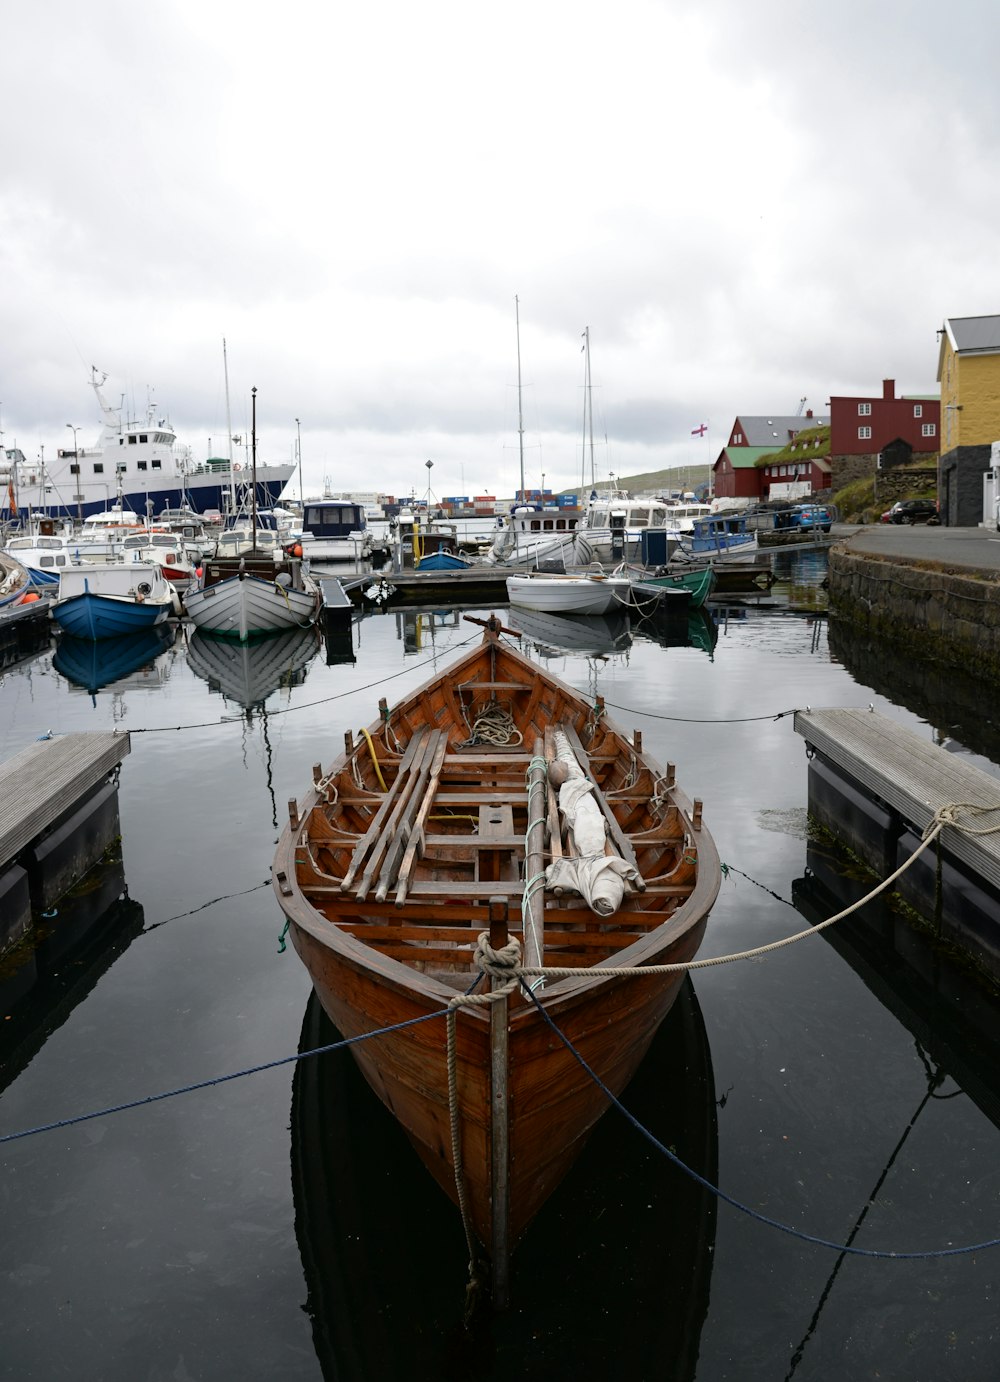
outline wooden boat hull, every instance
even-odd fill
[[[690,961],[697,951],[720,880],[718,857],[700,811],[643,751],[639,734],[628,740],[591,702],[498,641],[494,627],[481,646],[374,723],[328,770],[314,769],[315,787],[300,808],[294,802],[274,859],[274,886],[294,943],[326,1012],[345,1038],[371,1087],[404,1127],[422,1159],[447,1194],[465,1207],[466,1221],[496,1263],[507,1255],[575,1159],[607,1105],[606,1091],[582,1070],[574,1050],[612,1094],[623,1091],[673,1002],[684,975],[590,974],[597,965],[626,969]],[[640,885],[612,915],[599,914],[574,894],[546,886],[543,907],[523,884],[542,867],[530,819],[525,770],[554,775],[548,749],[554,725],[560,727],[594,785],[605,815],[606,853],[634,863]],[[531,933],[541,926],[540,963],[569,973],[547,978],[537,993],[544,1015],[522,989],[491,1006],[460,1007],[455,1022],[455,1105],[461,1166],[454,1157],[445,1011],[477,982],[476,939],[487,930],[496,949],[506,943],[508,927],[530,950]],[[472,743],[480,706],[506,696],[519,744],[493,747]],[[575,836],[559,828],[548,779],[531,787],[535,815],[545,791],[550,857],[569,858]]]
[[[510,1125],[509,1239],[512,1248],[579,1155],[592,1128],[608,1107],[607,1095],[590,1078],[581,1078],[579,1062],[531,1007],[511,1014],[509,1034],[509,1104],[516,1111]],[[451,1146],[445,1024],[443,1018],[355,1045],[351,1051],[370,1086],[403,1127],[425,1165],[453,1202],[457,1193]],[[631,1079],[674,1000],[684,976],[679,973],[669,978],[594,980],[560,1000],[548,998],[545,1011],[611,1093],[619,1095]],[[386,984],[385,978],[333,951],[307,927],[294,925],[289,932],[325,1011],[345,1037],[360,1037],[379,1027],[389,1027],[442,1012],[442,993]],[[476,1009],[461,1013],[456,1024],[462,1153],[471,1216],[479,1242],[488,1247],[493,1237],[491,1172],[491,1051],[489,1014]],[[658,964],[694,959],[705,929],[707,914],[666,952]]]

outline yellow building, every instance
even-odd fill
[[[983,508],[983,474],[990,469],[992,444],[1000,439],[1000,315],[947,319],[941,329],[938,373],[941,395],[939,490],[941,522],[954,526],[975,526],[981,521]]]

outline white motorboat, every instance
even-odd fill
[[[9,538],[3,549],[27,569],[32,586],[37,590],[53,592],[58,584],[60,570],[73,564],[75,560],[72,540],[63,534],[26,534]]]
[[[548,613],[602,615],[617,608],[628,607],[632,582],[627,578],[610,576],[596,571],[579,574],[552,574],[534,573],[507,577],[506,584],[511,605]]]
[[[146,562],[158,565],[163,575],[176,587],[186,586],[195,576],[195,567],[181,537],[172,532],[143,531],[124,538],[121,549],[121,560],[126,563]]]
[[[665,545],[662,560],[666,561],[692,531],[696,520],[708,516],[711,510],[707,504],[677,504],[655,498],[634,498],[622,492],[608,496],[597,496],[590,499],[581,524],[581,533],[600,559],[615,555],[634,560],[638,558],[643,532],[663,533]]]
[[[298,539],[311,565],[367,560],[371,557],[375,544],[372,532],[368,530],[364,504],[352,500],[323,498],[319,500],[309,500],[304,503],[302,532]]]

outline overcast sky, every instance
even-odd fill
[[[519,298],[525,482],[563,489],[588,479],[582,332],[589,326],[596,477],[714,461],[736,414],[822,412],[831,393],[880,393],[883,377],[914,394],[936,389],[937,331],[944,318],[999,311],[1000,178],[997,165],[999,12],[993,0],[853,0],[615,0],[510,0],[498,7],[455,2],[229,4],[226,0],[46,0],[35,6],[4,6],[4,134],[0,164],[0,429],[31,458],[68,443],[67,421],[91,444],[99,429],[89,367],[108,371],[108,395],[143,410],[149,389],[198,458],[227,449],[222,338],[227,342],[233,431],[245,431],[256,385],[259,460],[292,460],[299,417],[305,490],[427,491],[444,494],[512,494],[519,477],[515,295]]]

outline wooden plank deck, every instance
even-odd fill
[[[100,784],[131,750],[129,733],[96,732],[69,734],[33,743],[0,766],[0,867],[5,865],[93,788]]]
[[[878,798],[922,833],[942,805],[961,802],[994,808],[994,812],[970,823],[979,828],[1000,826],[1000,781],[879,713],[864,709],[845,708],[796,711],[793,726],[812,748],[871,795]],[[947,825],[940,836],[944,850],[969,866],[992,885],[1000,890],[1000,833],[976,836]]]

